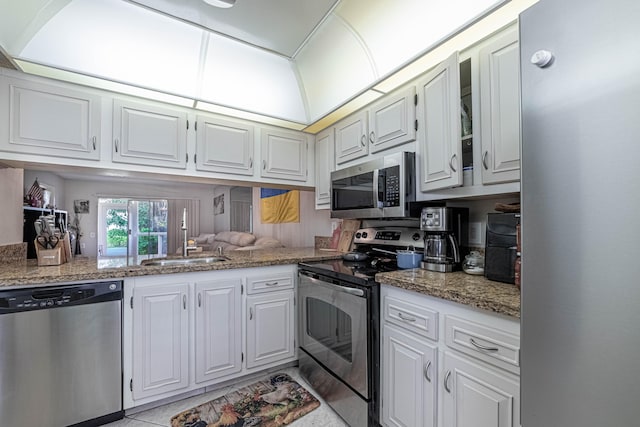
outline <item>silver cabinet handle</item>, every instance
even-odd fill
[[[187,307],[187,296],[185,295],[183,295],[183,307],[186,311]]]
[[[451,370],[448,370],[446,373],[444,380],[444,388],[446,392],[451,393],[451,390],[448,384],[449,379],[451,375]]]
[[[431,382],[431,378],[429,375],[429,370],[431,366],[432,362],[433,361],[428,361],[424,368],[424,375],[425,379],[429,382]]]
[[[185,153],[185,160],[187,164],[189,160],[189,158],[188,153]]]
[[[201,293],[198,293],[198,307],[201,307],[202,305],[202,300]]]
[[[268,286],[273,286],[278,285],[279,282],[277,281],[273,282],[266,282],[265,285]]]
[[[252,168],[253,166],[253,161],[251,157],[249,160],[249,168]]]
[[[252,320],[253,318],[253,310],[251,306],[250,309],[250,315],[249,320]]]
[[[487,162],[488,151],[486,151],[483,153],[482,160],[482,164],[485,170],[489,170]]]
[[[266,170],[266,160],[263,160],[263,170]]]
[[[409,316],[404,315],[402,312],[399,312],[398,314],[399,318],[403,320],[404,321],[411,322],[415,322],[416,320],[416,318]]]
[[[96,145],[97,137],[95,136],[92,137],[92,143],[93,149],[95,152],[96,148]]]
[[[117,154],[118,150],[119,141],[116,137],[115,142],[115,151]]]
[[[369,137],[370,143],[373,144],[374,144],[375,140],[375,133],[372,131],[371,130]]]
[[[453,172],[457,172],[456,168],[455,167],[453,161],[458,156],[454,153],[451,158],[449,163],[450,167],[453,171]]]
[[[361,145],[364,147],[366,144],[366,137],[367,139],[366,135],[362,135],[361,138]]]
[[[495,352],[499,351],[499,348],[495,347],[490,347],[479,344],[472,338],[470,338],[470,343],[475,347],[482,350],[486,351]]]

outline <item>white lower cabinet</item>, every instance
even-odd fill
[[[497,370],[488,368],[466,357],[445,351],[444,356],[443,399],[443,427],[452,427],[480,426],[487,427],[512,427],[519,426],[519,380]]]
[[[187,393],[212,385],[296,360],[294,340],[294,299],[297,267],[293,265],[138,277],[125,280],[125,309],[123,315],[123,363],[124,379],[123,402],[126,409]]]
[[[247,318],[247,368],[253,368],[268,365],[281,360],[295,357],[294,293],[296,276],[291,271],[285,270],[281,271],[273,270],[263,274],[247,276],[247,283],[246,314]]]
[[[438,351],[436,346],[418,339],[394,326],[385,324],[383,330],[383,381],[385,385],[382,392],[384,404],[382,412],[383,423],[388,426],[419,427],[417,426],[431,427],[436,426],[437,368]]]
[[[496,427],[519,427],[520,415],[519,358],[519,320],[417,293],[383,285],[381,289],[382,318],[381,381],[382,399],[381,424],[385,426]],[[434,326],[426,329],[414,327],[421,323]]]
[[[235,373],[240,372],[242,367],[241,328],[241,292],[242,280],[237,278],[222,280],[215,280],[195,283],[196,298],[195,321],[195,376],[196,383],[200,383]]]
[[[248,318],[247,331],[247,367],[251,368],[263,365],[291,357],[295,355],[293,328],[294,310],[293,291],[267,293],[258,295],[251,295],[247,297]]]
[[[189,284],[176,279],[174,284],[162,284],[157,286],[134,289],[132,306],[135,307],[133,315],[133,376],[130,382],[131,391],[135,400],[146,397],[182,389],[188,387],[188,347],[189,337],[187,300],[189,291]]]

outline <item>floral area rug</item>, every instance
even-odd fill
[[[275,427],[289,424],[320,406],[320,402],[307,390],[292,379],[286,374],[275,374],[261,381],[254,383],[216,399],[177,414],[171,418],[171,427],[251,427],[255,426],[266,427]]]

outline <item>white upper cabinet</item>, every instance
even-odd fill
[[[187,115],[184,111],[157,104],[133,102],[134,101],[115,99],[113,110],[113,143],[112,158],[114,162],[185,169],[187,161]]]
[[[307,160],[308,140],[306,135],[301,132],[278,130],[267,128],[261,128],[261,148],[262,162],[261,177],[283,179],[297,181],[307,181]]]
[[[368,113],[366,109],[341,121],[335,125],[335,149],[336,163],[341,164],[351,160],[369,155],[368,126]]]
[[[332,127],[323,131],[316,135],[315,148],[315,167],[316,177],[315,182],[316,208],[329,208],[331,199],[330,186],[330,174],[335,168],[334,155],[335,151],[334,138],[334,128]]]
[[[196,169],[206,171],[244,175],[254,175],[254,126],[248,123],[225,120],[207,116],[198,116],[196,128],[197,139],[196,144]]]
[[[417,82],[418,102],[417,116],[420,123],[419,129],[418,156],[420,187],[422,192],[458,186],[462,185],[462,153],[460,141],[460,83],[458,59],[458,53],[456,52],[429,72]]]
[[[0,87],[0,112],[3,122],[8,119],[8,135],[5,130],[0,130],[0,149],[5,151],[44,156],[56,156],[76,159],[99,160],[100,154],[99,148],[101,124],[101,100],[99,96],[61,86],[44,84],[39,82],[6,77],[2,77]]]
[[[384,97],[381,101],[377,102],[368,109],[369,113],[369,142],[371,145],[371,152],[375,153],[407,142],[414,141],[416,137],[416,102],[415,85]]]
[[[519,46],[517,29],[512,29],[496,39],[479,51],[480,73],[480,92],[482,151],[481,167],[483,184],[490,184],[516,181],[520,180],[520,105],[519,82]]]

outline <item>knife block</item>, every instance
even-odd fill
[[[65,250],[62,244],[58,244],[55,248],[51,249],[43,249],[40,245],[36,240],[34,243],[36,249],[36,253],[38,262],[38,266],[55,266],[63,264],[66,262]],[[62,240],[59,242],[62,243]]]

